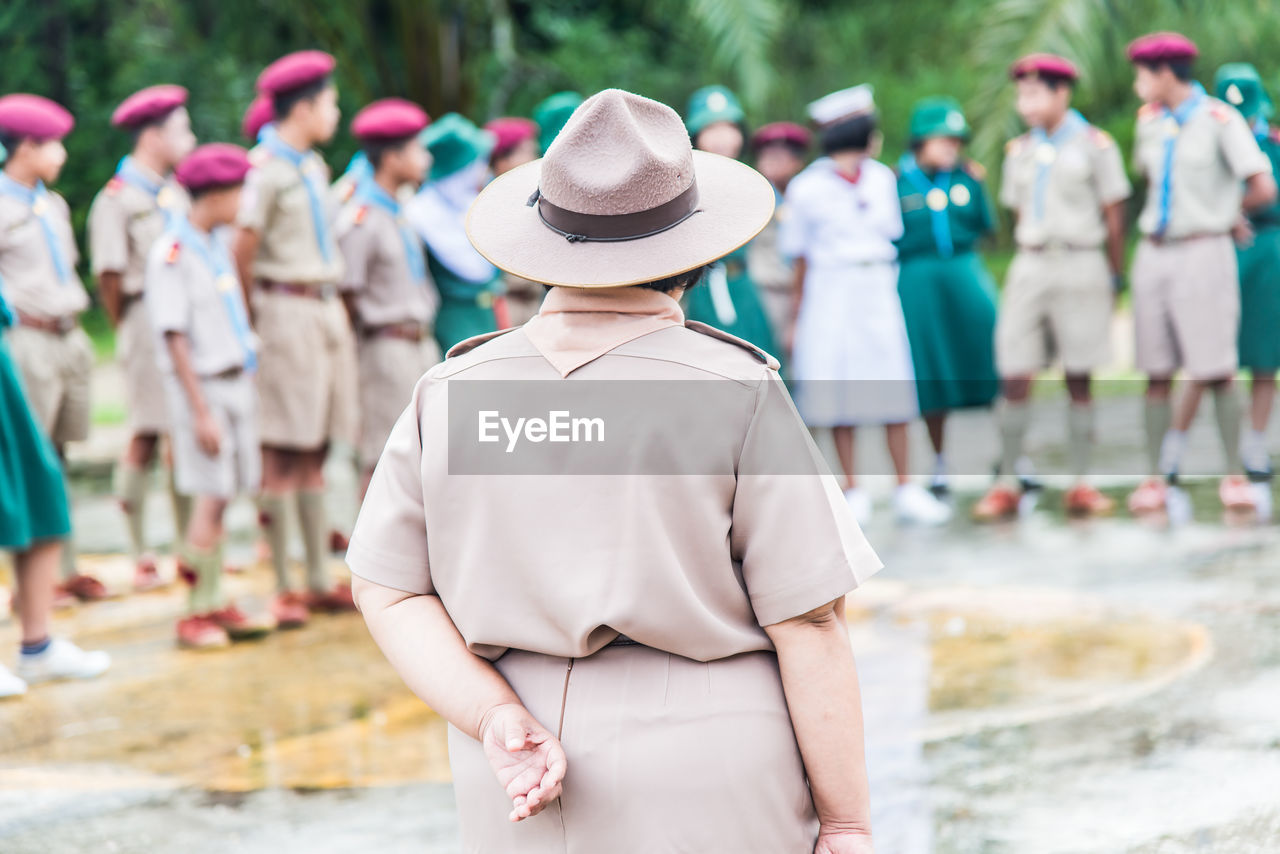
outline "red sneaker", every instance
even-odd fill
[[[194,615],[180,619],[177,624],[177,640],[179,647],[186,649],[201,650],[224,648],[230,645],[230,638],[225,630],[206,615]]]
[[[1007,486],[998,483],[986,493],[973,508],[972,516],[975,521],[988,522],[1010,519],[1017,515],[1020,499],[1018,492]]]
[[[267,615],[256,616],[252,617],[244,613],[233,603],[221,609],[207,614],[208,619],[223,629],[231,640],[241,640],[261,637],[271,632],[275,627],[275,620]]]
[[[1107,515],[1114,510],[1115,502],[1095,488],[1086,484],[1078,484],[1067,491],[1064,497],[1064,506],[1068,515],[1079,516],[1094,516]]]
[[[1221,480],[1219,487],[1219,496],[1225,508],[1234,511],[1255,511],[1257,506],[1253,491],[1247,479],[1239,475],[1229,475]]]
[[[272,602],[271,609],[272,615],[275,619],[277,628],[284,630],[300,628],[306,626],[309,621],[310,615],[306,599],[303,595],[295,592],[289,591],[277,595]]]
[[[76,574],[59,585],[60,590],[80,601],[87,602],[99,601],[107,599],[109,595],[105,586],[98,580],[91,576],[83,574]]]
[[[323,613],[334,613],[357,611],[350,585],[342,584],[325,593],[308,593],[308,604],[311,610],[319,611]]]
[[[164,587],[166,583],[159,573],[155,559],[148,556],[142,558],[136,566],[133,587],[136,592],[146,592]]]
[[[329,544],[330,552],[334,554],[345,554],[349,546],[349,537],[336,530],[331,530],[329,536]]]
[[[1129,495],[1127,502],[1129,511],[1135,515],[1141,515],[1153,513],[1164,510],[1166,506],[1166,486],[1163,480],[1159,478],[1149,478]]]

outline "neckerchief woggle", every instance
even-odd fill
[[[172,190],[162,181],[157,181],[141,170],[130,154],[119,160],[115,177],[128,184],[150,195],[163,216],[166,226],[171,225],[175,214],[172,202]]]
[[[908,153],[903,155],[899,163],[902,173],[924,196],[927,207],[930,213],[930,220],[935,241],[939,254],[943,257],[951,257],[954,252],[948,208],[950,203],[949,193],[952,181],[952,171],[940,171],[934,180],[930,179],[920,168],[913,154]]]
[[[327,264],[331,259],[332,249],[330,245],[329,232],[324,205],[324,194],[327,188],[319,185],[315,161],[316,155],[309,151],[300,152],[280,138],[275,132],[262,139],[260,144],[273,153],[288,161],[297,168],[308,194],[316,239],[324,260]]]
[[[395,222],[401,238],[410,272],[417,283],[425,285],[427,280],[425,256],[419,238],[409,225],[397,200],[371,178],[365,177],[357,185],[356,200],[377,206],[391,214]]]
[[[237,338],[245,354],[245,370],[252,373],[256,370],[257,362],[256,352],[251,342],[251,334],[246,310],[242,301],[237,298],[240,293],[240,285],[224,252],[216,251],[212,245],[213,236],[200,233],[190,222],[186,216],[174,218],[170,232],[177,236],[184,246],[188,246],[200,257],[215,278],[215,286]]]
[[[1058,149],[1086,127],[1088,123],[1076,109],[1070,109],[1056,130],[1051,134],[1039,127],[1033,128],[1029,134],[1036,144],[1035,157],[1037,165],[1033,188],[1033,210],[1037,220],[1044,219],[1045,197],[1052,165],[1056,159]]]
[[[29,188],[17,182],[6,174],[0,173],[0,194],[17,199],[28,206],[39,223],[58,278],[61,283],[66,284],[72,279],[70,265],[57,236],[49,216],[51,205],[44,182],[38,182],[35,188]]]
[[[1199,82],[1193,82],[1190,96],[1176,108],[1171,110],[1166,106],[1162,107],[1166,123],[1165,137],[1163,145],[1162,172],[1159,187],[1159,217],[1154,233],[1157,237],[1162,236],[1168,227],[1171,215],[1172,169],[1176,143],[1182,127],[1192,116],[1205,100],[1205,90]]]

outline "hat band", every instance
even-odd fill
[[[549,201],[537,189],[526,204],[536,207],[542,223],[571,242],[618,242],[646,238],[663,232],[680,224],[698,211],[699,196],[695,179],[686,190],[669,201],[652,208],[625,214],[606,215],[581,213],[560,207]]]

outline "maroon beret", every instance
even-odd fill
[[[111,125],[121,128],[134,128],[162,118],[175,109],[186,104],[188,97],[188,90],[179,85],[163,84],[145,88],[129,96],[116,108],[111,117]]]
[[[812,137],[810,131],[801,125],[790,122],[774,122],[761,127],[751,136],[751,150],[757,151],[764,146],[775,143],[782,143],[806,149],[810,146]]]
[[[334,57],[326,52],[315,50],[306,50],[292,53],[278,59],[265,68],[259,76],[256,84],[259,91],[271,95],[275,95],[303,87],[316,82],[331,74],[337,64]]]
[[[62,106],[44,97],[30,94],[13,94],[0,97],[0,131],[14,137],[47,140],[64,138],[74,126],[74,117]]]
[[[1192,41],[1180,33],[1172,32],[1158,32],[1142,36],[1129,43],[1127,54],[1130,61],[1153,63],[1194,59],[1198,54],[1198,49]]]
[[[260,94],[250,103],[243,117],[241,126],[242,134],[245,138],[253,142],[257,141],[259,133],[264,126],[274,120],[274,107],[271,99],[268,95]]]
[[[242,183],[251,166],[247,150],[237,145],[226,143],[208,143],[198,147],[177,166],[174,175],[179,184],[192,191],[213,187],[233,185]]]
[[[1012,64],[1010,68],[1010,76],[1014,79],[1037,75],[1044,75],[1076,81],[1079,77],[1079,71],[1075,64],[1064,57],[1047,53],[1035,53],[1023,57]]]
[[[536,123],[529,119],[518,117],[501,117],[492,120],[485,124],[484,129],[494,134],[495,142],[491,156],[501,156],[509,152],[528,139],[536,139],[539,133],[539,128]]]
[[[427,113],[414,103],[398,98],[387,98],[370,103],[357,113],[351,123],[351,133],[359,140],[381,140],[406,138],[416,135],[428,126],[430,119]]]

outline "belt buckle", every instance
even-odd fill
[[[72,316],[63,316],[56,319],[55,324],[55,329],[59,335],[65,335],[71,332],[77,326],[76,319]]]
[[[320,286],[316,289],[316,293],[321,300],[330,300],[336,297],[338,293],[338,289],[336,285],[331,283],[327,283]]]

